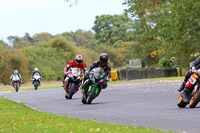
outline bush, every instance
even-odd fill
[[[28,61],[29,61],[24,54],[18,51],[8,50],[2,50],[4,51],[0,51],[0,83],[6,84],[10,84],[10,77],[12,74],[14,70],[18,70],[22,77],[24,83],[28,81],[29,73],[28,67],[29,67]]]

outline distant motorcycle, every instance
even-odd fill
[[[67,75],[64,81],[64,89],[66,93],[65,96],[66,99],[72,99],[73,95],[78,91],[82,80],[82,71],[78,68],[71,68],[67,74]]]
[[[177,105],[179,106],[177,107],[183,108],[187,106],[188,103],[189,105],[189,107],[192,108],[196,107],[196,106],[200,100],[200,69],[199,69],[194,73],[193,73],[186,83],[185,88],[190,88],[188,89],[193,91],[189,92],[186,95],[185,91],[182,91],[180,94]],[[190,98],[189,99],[188,101],[186,97]]]
[[[42,79],[39,73],[35,73],[32,80],[33,80],[33,85],[35,89],[36,91],[37,89],[40,84],[41,79]]]
[[[88,83],[87,87],[88,86],[86,94],[83,95],[82,98],[82,103],[85,104],[91,104],[91,103],[100,93],[103,87],[103,83],[105,79],[104,80],[105,74],[104,68],[103,70],[101,67],[97,67],[97,68],[92,69],[89,74],[89,78],[84,82],[88,82]],[[86,92],[82,92],[84,93]]]
[[[18,92],[18,90],[20,86],[19,87],[20,79],[18,75],[13,75],[12,82],[14,89],[15,87],[16,92]]]

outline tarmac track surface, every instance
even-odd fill
[[[70,101],[64,98],[64,92],[63,88],[58,88],[50,89],[25,91],[13,92],[1,92],[0,96],[21,103],[23,103],[28,106],[37,110],[54,114],[65,116],[72,118],[78,118],[84,120],[90,120],[97,121],[103,123],[110,123],[120,125],[127,125],[137,127],[143,127],[148,128],[161,129],[165,131],[170,131],[189,133],[200,133],[200,104],[198,104],[196,108],[192,109],[187,106],[186,108],[182,109],[177,107],[177,102],[179,94],[176,90],[182,82],[180,81],[166,81],[163,80],[159,81],[142,81],[122,83],[110,84],[108,86],[105,90],[102,90],[101,94],[93,101],[91,105],[85,105],[81,103],[81,94],[79,90]]]

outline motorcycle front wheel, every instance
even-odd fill
[[[94,85],[89,93],[87,98],[86,101],[87,104],[91,104],[91,103],[95,96],[96,91],[96,87]]]
[[[39,82],[37,80],[36,82],[35,80],[34,85],[35,90],[37,90],[38,86],[39,86]]]
[[[181,93],[178,100],[177,106],[180,108],[185,108],[186,107],[187,103],[184,102],[182,96],[184,94]]]
[[[75,94],[76,88],[77,85],[74,83],[72,83],[70,88],[69,89],[69,94],[68,99],[72,99],[72,96]]]
[[[18,92],[19,87],[18,83],[16,83],[14,84],[16,92]]]

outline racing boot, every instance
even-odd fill
[[[184,81],[178,89],[176,90],[180,92],[183,90],[184,90],[185,86],[185,82]]]

